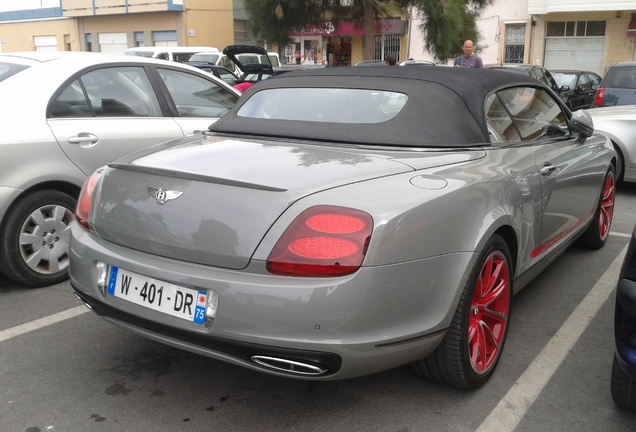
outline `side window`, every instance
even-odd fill
[[[236,76],[231,73],[230,72],[223,69],[217,69],[220,78],[227,83],[231,85],[234,85],[236,81]]]
[[[220,117],[226,114],[229,109],[234,106],[238,99],[236,95],[216,84],[203,78],[180,71],[168,69],[159,69],[159,73],[169,92],[180,116],[185,117]]]
[[[522,140],[529,141],[547,138],[556,138],[569,136],[569,130],[567,124],[567,118],[557,101],[546,91],[540,88],[524,87],[514,87],[497,92],[498,96],[509,112],[521,136]]]
[[[194,53],[173,53],[173,60],[177,62],[185,62],[189,61],[193,54]]]
[[[97,117],[156,117],[161,116],[161,111],[154,91],[144,69],[140,67],[121,67],[101,69],[87,73],[80,78],[87,92],[91,107]]]
[[[164,52],[157,54],[156,58],[158,59],[165,60],[169,60],[169,54],[167,52]]]
[[[223,56],[221,60],[221,65],[227,68],[233,72],[237,71],[236,70],[236,67],[234,63],[231,59],[226,56]]]
[[[74,80],[59,94],[50,106],[47,118],[68,118],[89,117],[93,116],[88,104],[86,96],[78,80]]]
[[[582,90],[590,90],[591,86],[588,74],[581,74],[578,83],[577,88],[579,88]]]
[[[492,143],[501,142],[520,141],[521,139],[517,129],[510,115],[497,95],[493,94],[487,98],[485,106],[486,117],[487,121],[490,138]]]
[[[592,89],[596,90],[598,89],[600,85],[601,79],[598,75],[592,74],[589,75],[589,76],[592,88]]]

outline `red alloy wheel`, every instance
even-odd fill
[[[487,373],[496,362],[502,347],[502,343],[505,337],[509,314],[511,289],[509,268],[504,255],[499,251],[494,251],[487,258],[480,272],[474,291],[472,300],[469,320],[468,339],[469,356],[472,368],[476,373],[481,374]]]
[[[614,207],[615,193],[615,176],[613,171],[609,171],[604,184],[603,193],[600,205],[599,222],[600,238],[604,240],[608,236],[612,220]]]

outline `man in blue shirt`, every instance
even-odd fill
[[[470,40],[466,40],[462,47],[464,54],[456,58],[454,63],[454,67],[473,68],[482,68],[483,66],[482,60],[477,56],[472,54],[474,47],[474,43]]]

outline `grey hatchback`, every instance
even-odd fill
[[[238,100],[238,93],[222,81],[198,69],[178,63],[139,57],[73,52],[28,52],[0,54],[0,114],[2,129],[0,142],[0,271],[22,285],[38,287],[59,282],[67,277],[69,261],[70,224],[78,195],[87,175],[98,167],[132,152],[171,139],[180,138],[196,130],[205,129],[228,111]]]
[[[632,105],[636,104],[636,62],[621,62],[613,65],[608,69],[596,93],[594,104],[595,107],[601,107],[621,105]]]

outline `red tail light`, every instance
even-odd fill
[[[91,199],[94,188],[102,173],[101,169],[92,173],[85,182],[80,193],[77,204],[75,214],[76,219],[80,225],[89,230],[88,220],[91,207]]]
[[[373,226],[373,221],[370,215],[364,212],[348,208],[331,206],[317,206],[308,209],[298,216],[282,235],[267,260],[267,268],[270,273],[284,275],[314,277],[331,277],[348,275],[358,270],[362,264],[370,239]]]
[[[603,106],[603,104],[605,89],[603,88],[599,88],[596,92],[594,104],[594,106],[601,107]]]

